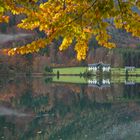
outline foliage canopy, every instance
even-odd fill
[[[63,41],[59,48],[61,50],[65,50],[70,46],[73,41],[75,42],[75,50],[77,53],[77,59],[81,60],[86,58],[86,54],[88,50],[88,42],[90,38],[94,35],[99,45],[109,48],[113,48],[117,46],[111,41],[111,36],[107,29],[111,26],[121,29],[122,28],[126,30],[127,32],[131,32],[133,36],[140,37],[140,15],[133,9],[135,8],[138,10],[140,7],[140,0],[46,0],[46,2],[39,0],[24,0],[24,2],[20,0],[0,0],[0,22],[8,22],[9,18],[7,15],[7,12],[11,12],[14,16],[15,15],[23,14],[27,16],[17,25],[20,29],[21,28],[29,30],[33,30],[37,28],[41,31],[45,32],[47,37],[36,40],[31,43],[24,46],[8,49],[8,55],[21,54],[26,54],[34,52],[38,52],[40,48],[46,47],[46,44],[50,44],[54,39],[58,39],[59,36],[63,37]]]

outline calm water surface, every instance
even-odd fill
[[[21,78],[11,79],[7,80],[1,77],[0,84],[0,140],[139,140],[140,138],[140,84],[129,85],[121,84],[113,84],[109,86],[102,86],[73,84],[57,83],[45,83],[45,78]]]

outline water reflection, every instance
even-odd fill
[[[117,84],[112,84],[108,87],[102,88],[95,87],[84,84],[48,83],[45,82],[46,78],[33,78],[22,77],[18,78],[9,80],[5,79],[1,82],[0,95],[0,139],[9,140],[87,140],[122,140],[135,140],[139,139],[140,135],[140,84],[137,83],[133,85]]]

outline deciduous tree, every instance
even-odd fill
[[[111,40],[111,36],[107,29],[111,26],[114,26],[115,28],[124,29],[128,32],[132,32],[132,36],[140,37],[140,16],[138,12],[140,7],[140,0],[80,0],[50,0],[43,2],[36,0],[24,0],[24,2],[20,0],[0,0],[0,22],[8,22],[9,17],[5,15],[9,10],[13,14],[17,15],[22,14],[26,15],[26,18],[22,20],[17,26],[21,28],[29,30],[33,30],[37,28],[45,33],[46,33],[47,37],[38,39],[27,45],[10,49],[7,50],[9,55],[20,54],[26,54],[34,52],[38,52],[40,48],[46,47],[46,44],[50,44],[54,39],[58,39],[61,36],[63,40],[59,48],[61,50],[66,50],[73,42],[75,45],[75,50],[77,53],[77,59],[81,60],[86,58],[86,54],[88,50],[88,42],[90,38],[94,35],[99,45],[109,48],[114,48],[117,46]]]

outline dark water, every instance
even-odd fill
[[[97,86],[74,84],[45,83],[45,78],[25,78],[20,78],[12,79],[6,80],[8,79],[1,78],[0,83],[0,140],[139,140],[140,138],[140,84],[129,85],[121,84],[113,84],[109,86],[99,87]]]

